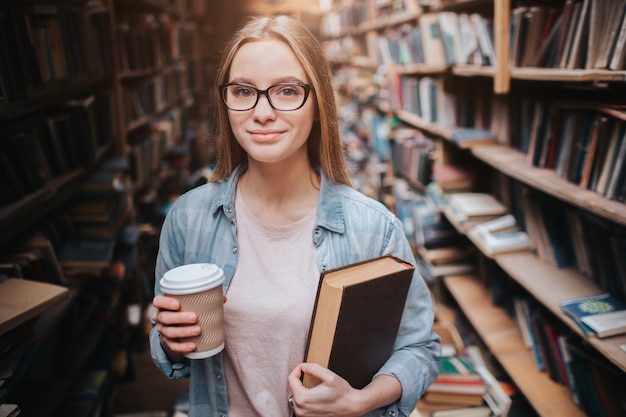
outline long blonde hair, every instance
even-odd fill
[[[339,132],[338,121],[330,69],[320,45],[316,38],[299,20],[286,16],[281,15],[273,17],[253,17],[236,33],[226,47],[220,63],[216,79],[216,87],[228,81],[232,62],[239,49],[246,43],[266,39],[275,39],[286,43],[293,51],[304,70],[315,92],[309,97],[315,97],[318,120],[314,121],[307,145],[309,160],[313,168],[319,167],[331,181],[342,184],[351,184],[346,171]],[[218,157],[211,181],[223,180],[233,172],[234,168],[246,159],[246,154],[235,138],[230,125],[226,108],[219,98],[218,109]]]

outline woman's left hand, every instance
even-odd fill
[[[291,399],[290,403],[295,413],[299,417],[356,417],[364,415],[366,411],[361,409],[363,402],[359,400],[361,391],[353,388],[347,381],[328,369],[313,363],[300,363],[291,373],[288,378],[288,386]],[[302,383],[301,378],[302,374],[309,374],[321,380],[320,384],[312,388],[306,388]]]

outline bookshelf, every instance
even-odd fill
[[[570,400],[571,396],[565,387],[551,380],[542,372],[537,370],[531,354],[523,345],[522,339],[517,326],[511,318],[500,308],[493,306],[490,296],[483,285],[474,276],[452,275],[444,278],[445,284],[459,304],[489,349],[519,388],[529,400],[539,415],[562,416],[584,416],[583,412]]]
[[[626,30],[624,1],[604,5],[596,1],[570,0],[549,2],[471,1],[440,1],[420,2],[416,10],[378,17],[375,1],[333,2],[322,28],[328,39],[329,61],[334,65],[344,102],[359,102],[362,108],[375,108],[388,122],[388,141],[392,147],[399,125],[417,129],[437,143],[433,156],[434,164],[470,165],[477,170],[480,191],[488,191],[504,202],[524,227],[536,229],[534,217],[541,218],[541,228],[554,228],[558,218],[567,218],[563,235],[547,232],[549,250],[537,244],[530,251],[487,256],[498,267],[572,337],[585,346],[623,380],[626,373],[625,335],[602,339],[584,334],[558,307],[561,300],[609,291],[623,298],[626,279],[623,261],[626,255],[620,241],[626,226],[626,207],[623,194],[596,182],[603,172],[623,190],[625,168],[619,165],[619,157],[606,151],[613,140],[616,148],[626,149],[626,145],[607,133],[613,128],[615,137],[623,137],[625,74],[623,47]],[[553,380],[547,372],[537,370],[530,350],[525,346],[511,312],[492,304],[491,281],[463,276],[448,276],[442,283],[474,326],[479,335],[540,416],[597,414],[588,404],[577,405],[569,388]],[[431,18],[453,12],[456,16],[479,14],[489,29],[495,59],[471,54],[443,57],[445,65],[434,65],[425,58],[407,59],[406,32],[435,20],[440,34],[447,34],[444,21]],[[408,93],[421,95],[420,79],[433,78],[434,101],[451,101],[446,109],[455,117],[431,118]],[[488,129],[496,135],[496,143],[461,149],[453,139],[458,127]],[[402,220],[406,214],[407,189],[395,192],[391,172],[402,176],[402,170],[374,168],[387,174],[383,181],[375,175],[371,186],[393,190],[391,200]],[[371,148],[374,163],[396,163],[377,150],[381,141],[378,133],[370,132],[365,144]],[[565,248],[564,239],[577,242],[570,260],[551,258],[548,254]],[[443,210],[442,214],[464,235],[470,230]],[[580,116],[595,120],[574,131],[572,120]],[[550,218],[533,208],[552,205]],[[592,223],[580,235],[580,218]],[[543,33],[545,42],[531,42],[536,33]],[[416,184],[415,193],[425,190],[427,184]],[[412,186],[415,178],[400,178]],[[580,21],[567,17],[571,15],[585,16]],[[474,46],[481,47],[478,34]],[[568,146],[563,138],[574,138]],[[375,48],[367,41],[376,38]],[[444,40],[443,54],[449,53]]]
[[[137,347],[129,345],[131,327],[144,325],[127,323],[126,308],[137,303],[144,307],[147,278],[138,271],[140,260],[152,254],[139,254],[143,222],[160,220],[142,212],[146,196],[155,195],[171,173],[162,169],[171,162],[172,171],[185,169],[173,159],[193,145],[205,144],[207,110],[206,95],[211,91],[218,46],[226,39],[240,17],[235,6],[228,6],[229,18],[210,12],[211,0],[71,0],[10,0],[0,4],[0,197],[0,278],[13,277],[46,282],[70,289],[68,298],[21,324],[17,330],[0,334],[2,350],[0,395],[1,403],[18,403],[22,415],[48,417],[75,415],[78,409],[86,411],[85,416],[107,415],[107,398],[117,381],[128,378],[128,355]],[[106,259],[82,261],[66,255],[70,240],[82,244],[81,255],[106,255]],[[77,384],[91,375],[97,395],[82,395]],[[205,158],[194,162],[200,165],[207,162]],[[104,373],[86,373],[98,369]]]

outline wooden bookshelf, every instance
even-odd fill
[[[622,82],[626,81],[626,71],[601,70],[597,69],[592,70],[578,69],[562,69],[540,68],[527,68],[515,67],[510,70],[512,79],[527,80],[549,81],[564,82]]]
[[[489,349],[520,390],[532,405],[539,415],[547,417],[581,417],[585,414],[573,403],[568,388],[551,380],[547,374],[536,369],[531,351],[525,348],[518,328],[514,321],[500,308],[493,305],[489,293],[482,283],[475,277],[470,275],[444,276],[444,283],[459,305],[465,315],[476,330]]]
[[[606,198],[593,191],[582,188],[575,184],[560,178],[552,170],[530,166],[527,160],[527,155],[508,146],[496,145],[487,145],[472,148],[472,153],[478,158],[508,176],[516,179],[536,189],[587,210],[612,221],[626,225],[626,205],[621,202]]]
[[[599,112],[623,124],[626,86],[626,69],[609,70],[609,60],[598,63],[599,55],[617,49],[608,47],[614,40],[606,38],[598,43],[606,26],[596,24],[592,33],[585,33],[592,25],[571,26],[571,43],[581,39],[596,43],[583,54],[584,47],[570,54],[564,43],[536,62],[512,63],[517,58],[510,46],[527,44],[515,42],[514,11],[518,4],[509,0],[439,1],[403,22],[404,15],[393,19],[369,20],[353,28],[345,27],[331,37],[336,41],[348,34],[364,37],[372,30],[381,35],[399,23],[419,25],[422,14],[443,12],[476,13],[492,20],[495,62],[484,59],[455,65],[431,66],[420,63],[402,65],[395,63],[380,69],[379,73],[392,77],[439,78],[445,81],[444,88],[437,91],[439,98],[450,94],[467,101],[465,109],[457,103],[456,112],[465,116],[460,127],[489,127],[497,135],[499,144],[477,146],[462,151],[451,139],[455,127],[428,120],[400,105],[403,95],[392,88],[394,80],[382,88],[379,111],[438,140],[437,157],[446,162],[471,159],[480,165],[481,174],[499,179],[481,185],[497,194],[508,195],[514,200],[513,192],[496,182],[518,183],[536,199],[563,202],[563,212],[573,207],[576,212],[595,218],[609,229],[613,226],[621,229],[626,226],[626,205],[616,193],[604,195],[580,185],[568,173],[558,176],[555,169],[533,166],[524,150],[519,134],[529,119],[522,119],[525,101],[544,101],[571,110],[570,103],[587,103],[587,110]],[[539,414],[543,416],[582,416],[586,413],[576,406],[569,389],[552,381],[546,373],[537,370],[531,354],[524,346],[516,325],[502,310],[493,306],[487,288],[476,279],[455,276],[445,278],[445,282],[478,332]],[[626,373],[626,335],[602,339],[587,336],[559,310],[560,300],[602,292],[601,285],[573,267],[558,268],[531,252],[516,252],[489,257],[514,281],[527,291],[532,298],[563,323],[572,336],[592,347],[619,372]],[[447,216],[459,232],[467,234],[469,226],[455,222],[453,216]],[[474,109],[491,108],[488,116],[472,114]],[[341,2],[341,9],[367,2]],[[591,7],[605,7],[603,2],[583,2]],[[625,67],[626,62],[611,63],[612,68]],[[584,148],[583,142],[573,142],[572,147]],[[623,16],[622,10],[616,10],[610,15]],[[475,86],[486,85],[483,95]],[[547,5],[534,2],[535,10]],[[612,22],[616,30],[624,24]],[[617,105],[607,111],[608,103]],[[549,3],[562,6],[563,2]]]
[[[4,365],[13,357],[20,367],[10,382],[2,385],[2,399],[18,402],[23,417],[53,417],[64,413],[63,404],[81,372],[102,346],[105,337],[119,338],[120,347],[129,342],[117,330],[122,329],[127,299],[136,275],[115,261],[108,264],[119,267],[113,272],[99,266],[82,275],[62,266],[58,256],[67,238],[84,233],[105,234],[114,240],[121,228],[137,221],[132,195],[135,184],[117,179],[133,169],[131,164],[102,175],[112,194],[120,193],[120,206],[103,199],[96,204],[117,209],[110,223],[88,224],[91,219],[72,218],[72,207],[94,174],[111,160],[129,162],[137,150],[131,148],[150,134],[156,121],[160,127],[169,121],[174,127],[160,131],[159,153],[155,152],[142,183],[158,187],[160,160],[174,146],[181,144],[182,135],[201,113],[193,104],[196,96],[212,87],[213,63],[220,43],[229,35],[213,31],[210,26],[221,19],[234,27],[240,17],[235,6],[227,6],[227,20],[219,13],[208,14],[212,0],[144,0],[132,1],[106,0],[70,2],[9,0],[2,3],[0,14],[0,228],[3,232],[0,241],[2,270],[20,278],[54,282],[70,288],[73,294],[59,311],[47,311],[37,323],[32,343],[13,346],[8,334],[2,335]],[[145,16],[144,25],[129,25],[125,33],[140,41],[149,32],[152,40],[131,52],[137,66],[125,66],[117,50],[121,42],[117,25],[130,15]],[[139,117],[126,121],[124,94],[140,83],[154,78],[159,80],[153,91],[141,91],[134,99],[154,103]],[[36,235],[51,245],[45,248],[26,245]],[[94,404],[92,416],[101,414],[103,404]],[[105,404],[108,390],[98,400]],[[130,267],[131,255],[123,257]]]
[[[497,263],[516,281],[520,284],[543,305],[581,337],[587,339],[600,353],[626,373],[626,352],[619,347],[626,344],[626,335],[600,339],[593,336],[587,336],[579,329],[577,325],[562,312],[559,306],[559,302],[565,299],[599,294],[603,292],[591,279],[570,268],[558,268],[541,261],[531,251],[498,255],[494,257]]]

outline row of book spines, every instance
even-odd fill
[[[426,123],[432,123],[444,128],[456,125],[459,119],[457,117],[459,102],[454,96],[446,92],[443,80],[439,78],[427,76],[421,77],[402,76],[394,81],[398,84],[390,86],[393,90],[389,93],[396,99],[397,108],[411,113],[417,116]]]
[[[66,13],[61,15],[33,14],[8,9],[0,11],[1,30],[0,35],[0,84],[4,89],[4,94],[9,102],[23,99],[34,90],[40,89],[50,82],[84,76],[92,78],[108,75],[113,72],[113,54],[109,34],[110,17],[107,11],[88,12],[90,11]]]
[[[443,84],[428,76],[420,77],[400,76],[396,85],[391,86],[391,97],[397,97],[397,105],[402,109],[414,114],[426,123],[436,123],[438,127],[449,127],[457,123],[491,125],[503,132],[510,131],[516,122],[521,128],[508,138],[496,138],[496,142],[507,142],[528,156],[529,165],[551,169],[559,177],[617,201],[626,201],[626,115],[623,108],[601,103],[583,103],[573,102],[553,103],[523,98],[519,100],[520,113],[505,121],[497,115],[492,102],[484,101],[484,111],[468,118],[466,106],[463,101],[445,93]],[[447,109],[447,117],[442,119],[439,115],[442,109]],[[510,104],[510,112],[518,104]]]
[[[560,201],[532,191],[520,183],[509,179],[498,193],[499,195],[508,194],[509,208],[520,227],[528,234],[534,254],[542,261],[560,268],[572,268],[595,282],[598,287],[617,296],[626,301],[626,245],[624,241],[626,229],[583,210],[571,207]]]
[[[372,19],[371,10],[366,2],[352,2],[346,6],[333,12],[325,14],[322,20],[322,31],[327,36],[335,36],[340,34],[347,29],[357,27],[371,20]]]
[[[149,183],[161,167],[161,163],[171,149],[173,149],[180,138],[181,130],[181,122],[183,115],[184,109],[176,108],[162,115],[159,119],[152,122],[148,131],[143,131],[138,133],[130,146],[128,155],[129,167],[129,173],[134,185],[138,187]]]
[[[186,23],[160,22],[158,16],[148,15],[135,16],[129,21],[119,22],[116,29],[117,33],[118,50],[122,70],[128,71],[158,67],[177,60],[190,58],[194,55],[196,43],[196,35],[197,29],[195,25]]]
[[[432,175],[432,167],[434,163],[433,153],[435,146],[433,140],[423,137],[398,142],[393,139],[388,141],[389,153],[393,171],[401,177],[415,183],[426,185],[430,182]]]
[[[562,8],[550,6],[517,7],[511,11],[511,65],[524,67],[529,66],[552,68],[583,69],[606,69],[619,70],[624,69],[625,61],[626,22],[624,16],[626,3],[622,1],[602,2],[586,0],[566,0]]]
[[[625,376],[596,352],[587,348],[559,323],[530,300],[523,298],[514,298],[516,320],[525,339],[526,347],[531,350],[537,369],[546,372],[552,380],[569,387],[574,403],[589,415],[620,416],[618,409],[623,413],[618,386],[626,382]]]
[[[123,85],[122,95],[125,123],[130,124],[147,116],[152,116],[169,106],[178,98],[184,95],[185,92],[192,91],[195,81],[195,68],[192,64],[179,70],[156,75],[133,84],[131,83]]]
[[[1,197],[0,204],[5,205],[13,203],[45,187],[53,180],[90,166],[95,160],[99,152],[111,142],[112,138],[110,127],[111,115],[110,98],[105,94],[94,95],[79,101],[62,103],[58,108],[45,115],[26,120],[12,127],[7,125],[6,137],[0,143],[0,157],[3,162],[0,166],[2,173],[0,180]]]
[[[516,7],[511,12],[510,62],[512,66],[579,69],[605,69],[620,70],[625,68],[626,46],[626,21],[624,17],[624,4],[617,1],[606,3],[583,0],[567,0],[561,9],[550,6]],[[493,45],[487,45],[487,41],[493,39],[492,27],[487,19],[467,19],[468,14],[447,11],[425,14],[436,16],[435,20],[418,17],[418,24],[412,23],[394,32],[375,36],[383,41],[375,41],[373,50],[375,56],[391,58],[396,64],[404,65],[414,63],[449,65],[464,63],[484,65],[494,65]],[[481,46],[481,57],[462,44],[469,39],[482,40],[486,44]],[[433,49],[438,51],[435,59],[424,56],[424,52]],[[419,30],[423,20],[423,26],[436,25],[424,31]],[[424,36],[430,33],[435,35]]]
[[[368,38],[368,49],[371,56],[380,65],[393,63],[400,66],[420,64],[443,68],[456,65],[470,64],[475,65],[495,65],[495,55],[493,41],[493,21],[477,13],[458,13],[448,12],[428,13],[420,16],[415,20],[395,29],[388,29],[381,33],[371,33]]]
[[[557,176],[614,200],[626,201],[626,182],[625,178],[626,166],[626,114],[622,114],[623,109],[615,109],[608,105],[555,103],[536,101],[527,103],[526,114],[530,115],[520,121],[523,128],[516,147],[527,155],[530,165],[553,170]]]

